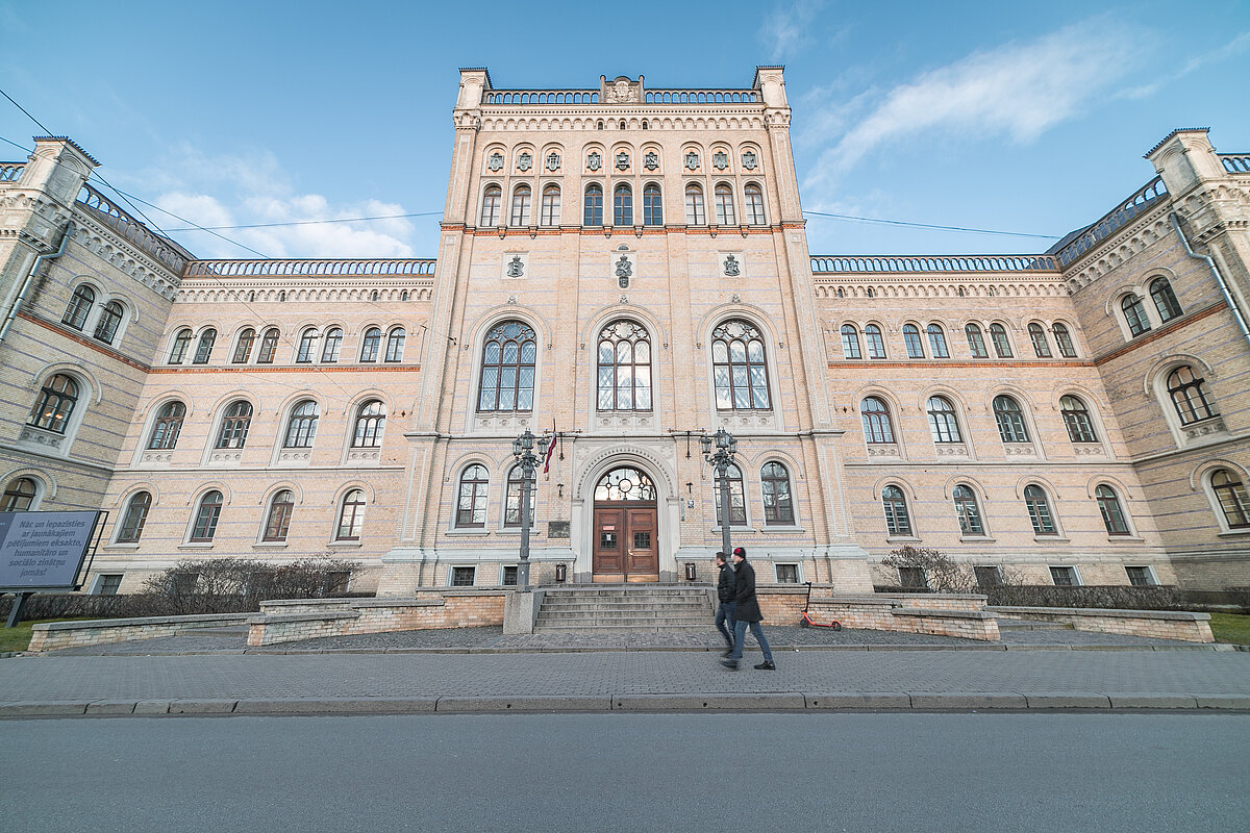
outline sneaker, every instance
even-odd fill
[[[723,666],[730,670],[734,671],[738,670],[739,665],[738,661],[730,659],[724,659],[720,661]]]
[[[730,658],[733,654],[733,647],[729,647],[722,655],[725,658]]]
[[[774,664],[771,660],[766,660],[761,663],[754,666],[755,670],[776,670],[776,666]]]

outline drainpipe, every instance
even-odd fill
[[[73,221],[69,221],[61,238],[58,248],[54,251],[46,252],[38,255],[28,273],[18,294],[13,303],[0,328],[0,343],[5,339],[34,281],[35,276],[45,260],[55,260],[63,254],[66,248],[74,227]]]
[[[1177,212],[1172,212],[1170,216],[1172,224],[1185,248],[1188,255],[1196,259],[1204,260],[1207,264],[1219,287],[1236,321],[1243,338],[1250,344],[1250,328],[1237,302],[1225,280],[1212,258],[1207,255],[1200,255],[1193,250],[1181,227]]]

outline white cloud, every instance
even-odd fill
[[[778,6],[765,18],[760,36],[765,42],[769,50],[770,60],[776,62],[793,56],[812,42],[812,25],[819,13],[826,4],[826,0],[799,0],[786,7]]]

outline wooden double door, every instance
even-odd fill
[[[657,505],[623,500],[622,502],[596,503],[594,515],[593,581],[598,582],[653,582],[659,580],[658,558]]]

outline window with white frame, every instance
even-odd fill
[[[385,357],[385,361],[389,363],[396,363],[402,361],[406,337],[406,333],[402,327],[394,327],[388,333]]]
[[[190,537],[191,542],[207,543],[214,539],[222,511],[223,505],[223,494],[219,491],[213,490],[206,493],[199,502]]]
[[[531,200],[532,191],[528,185],[518,185],[513,193],[509,226],[527,226],[530,222]]]
[[[126,506],[116,538],[116,543],[138,544],[140,540],[150,511],[152,499],[151,493],[147,491],[141,491],[132,495]]]
[[[1210,483],[1229,529],[1250,529],[1250,495],[1240,477],[1228,468],[1215,469],[1210,476]]]
[[[800,579],[799,566],[797,563],[776,563],[775,568],[776,582],[779,584],[798,584]]]
[[[598,387],[598,409],[604,411],[649,411],[652,407],[651,368],[652,355],[649,335],[645,328],[633,321],[619,320],[607,324],[599,334],[597,371]]]
[[[382,443],[384,425],[386,417],[386,409],[384,404],[378,399],[366,401],[358,408],[356,417],[352,443],[352,448],[379,448]]]
[[[941,444],[951,444],[962,443],[962,438],[954,405],[944,396],[932,396],[927,401],[927,414],[933,442]]]
[[[1039,536],[1049,536],[1058,534],[1054,519],[1046,492],[1039,486],[1035,484],[1027,485],[1024,491],[1024,499],[1034,533]]]
[[[1153,586],[1159,584],[1150,566],[1125,566],[1127,576],[1132,586]]]
[[[1060,401],[1060,409],[1070,440],[1074,443],[1090,443],[1097,442],[1097,438],[1090,413],[1082,399],[1072,395],[1064,395]]]
[[[37,483],[30,477],[19,477],[10,481],[5,487],[2,498],[0,498],[0,511],[10,512],[30,511],[38,494]]]
[[[320,338],[320,334],[316,328],[307,328],[301,335],[296,358],[296,363],[310,363],[315,359]]]
[[[985,532],[979,508],[975,494],[971,488],[965,485],[957,485],[953,491],[953,498],[961,533],[965,536],[983,536]]]
[[[760,186],[754,183],[748,183],[745,187],[745,202],[744,206],[747,224],[760,225],[765,224],[764,200]]]
[[[360,541],[366,504],[363,489],[353,489],[344,496],[341,505],[335,539],[339,541]]]
[[[1115,490],[1109,486],[1104,484],[1098,486],[1095,491],[1095,496],[1105,528],[1109,535],[1130,535],[1130,529],[1122,506]]]
[[[887,355],[884,341],[880,327],[874,324],[865,325],[864,332],[868,357],[871,359],[886,359]]]
[[[117,595],[123,579],[123,574],[99,574],[96,579],[94,590],[94,595]]]
[[[342,328],[334,327],[326,331],[321,360],[326,363],[334,363],[338,362],[340,355],[343,336]]]
[[[489,482],[489,476],[485,467],[479,464],[474,464],[467,467],[460,476],[455,527],[460,528],[484,528],[487,508],[487,493]]]
[[[201,333],[193,360],[193,364],[206,364],[209,362],[217,334],[216,329],[210,328],[205,330]]]
[[[87,321],[90,311],[96,300],[96,294],[90,286],[80,285],[74,292],[62,318],[62,323],[79,331],[83,329]]]
[[[888,533],[891,536],[911,536],[913,532],[905,496],[901,488],[890,484],[882,489],[882,501]]]
[[[728,484],[730,504],[730,526],[745,526],[747,522],[744,482],[741,470],[736,464],[730,464],[727,469],[725,478]],[[723,517],[720,481],[713,482],[715,512],[718,526],[722,524]]]
[[[761,471],[761,486],[764,508],[764,525],[794,525],[795,519],[793,500],[789,475],[785,466],[779,462],[772,461],[765,464]]]
[[[289,490],[283,490],[275,494],[271,501],[262,540],[269,543],[286,542],[294,507],[294,494]]]
[[[79,393],[78,383],[67,374],[54,374],[42,386],[39,398],[32,409],[27,421],[29,425],[55,433],[64,434],[78,401]]]
[[[763,336],[753,324],[744,320],[729,320],[717,326],[712,332],[712,349],[713,373],[717,408],[721,410],[767,410],[771,408],[767,366]]]
[[[842,350],[845,358],[850,359],[861,359],[861,354],[860,346],[857,329],[852,325],[846,324],[841,327],[841,334]]]
[[[480,221],[480,225],[487,227],[498,226],[499,224],[502,195],[501,187],[497,185],[490,185],[484,190]]]
[[[171,450],[175,448],[184,422],[186,411],[185,405],[179,401],[171,401],[161,407],[153,424],[147,445],[148,450]]]
[[[992,408],[1002,443],[1026,443],[1030,441],[1029,436],[1022,409],[1017,401],[1010,396],[1000,395],[993,400]]]
[[[236,341],[235,351],[232,357],[232,363],[237,364],[246,364],[249,360],[254,346],[256,335],[256,331],[252,328],[244,328],[239,334]]]
[[[1079,575],[1075,567],[1069,566],[1050,566],[1049,569],[1052,579],[1052,583],[1056,586],[1076,586],[1080,585]]]

